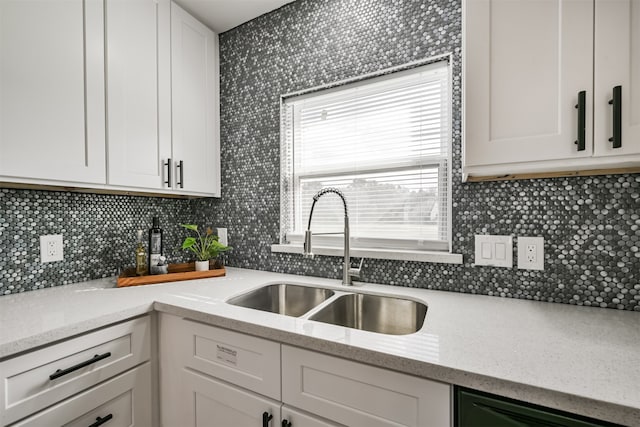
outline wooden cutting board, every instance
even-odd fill
[[[195,263],[168,264],[168,274],[150,275],[140,276],[136,275],[135,268],[126,269],[117,279],[117,287],[125,287],[181,281],[225,276],[227,271],[223,268],[213,269],[206,271],[195,271]],[[210,268],[213,268],[213,262],[210,262]]]

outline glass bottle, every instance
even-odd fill
[[[136,273],[139,277],[147,274],[147,269],[146,252],[144,246],[142,242],[143,231],[138,229],[137,235],[138,243],[137,241],[136,256]]]

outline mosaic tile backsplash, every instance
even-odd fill
[[[0,189],[0,295],[20,292],[115,275],[118,268],[135,265],[136,230],[143,229],[146,243],[147,231],[151,226],[153,216],[158,216],[164,235],[164,249],[171,260],[182,260],[185,254],[177,248],[185,232],[177,224],[190,220],[191,213],[189,201],[172,199],[25,190]],[[64,241],[64,261],[40,264],[39,235],[62,234]]]
[[[341,258],[320,256],[310,261],[299,255],[271,253],[270,246],[279,238],[279,95],[351,78],[442,54],[453,55],[453,250],[464,255],[464,265],[438,264],[366,259],[362,278],[368,282],[640,311],[640,175],[628,175],[483,183],[461,183],[461,0],[299,0],[221,35],[221,125],[222,199],[181,200],[0,189],[0,293],[5,294],[113,275],[119,266],[130,263],[137,229],[148,229],[153,215],[158,215],[166,236],[166,248],[176,248],[182,235],[176,224],[195,218],[200,225],[227,226],[233,251],[227,257],[227,265],[272,271],[341,278]],[[516,236],[543,236],[545,240],[545,271],[535,271],[473,266],[474,234],[510,234]],[[40,265],[38,235],[62,232],[65,236],[65,262]],[[169,255],[177,260],[185,255],[175,250]]]
[[[281,272],[341,278],[341,258],[320,256],[310,261],[299,255],[271,253],[269,246],[279,240],[279,95],[342,80],[442,54],[453,54],[453,250],[464,255],[464,265],[437,264],[367,259],[363,269],[363,279],[368,282],[640,311],[640,175],[628,175],[483,183],[461,183],[461,0],[299,0],[220,35],[221,69],[221,118],[222,198],[193,201],[201,220],[227,226],[234,251],[229,254],[228,265]],[[543,236],[545,240],[545,271],[539,271],[473,266],[474,234],[511,234],[515,236]]]

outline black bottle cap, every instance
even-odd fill
[[[157,217],[153,217],[153,228],[159,228],[159,218]]]

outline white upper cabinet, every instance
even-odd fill
[[[173,160],[175,164],[175,189],[220,196],[219,124],[219,83],[218,36],[174,3],[171,4],[172,103]]]
[[[218,35],[169,0],[50,0],[44,1],[0,0],[0,181],[14,185],[58,186],[190,196],[220,196]]]
[[[159,189],[166,188],[167,170],[164,164],[171,157],[170,28],[170,0],[106,0],[105,7],[107,75],[108,183],[112,185]]]
[[[35,1],[13,0],[0,0],[0,175],[14,181],[18,177],[25,179],[40,179],[105,184],[105,131],[103,2],[98,0]]]
[[[595,42],[595,66],[594,109],[595,113],[594,132],[594,144],[595,154],[599,156],[618,156],[640,153],[640,0],[595,0],[595,24],[597,35]],[[620,111],[619,121],[620,135],[619,147],[614,147],[614,141],[608,140],[614,136],[614,108],[619,108],[608,102],[613,99],[613,91],[615,86],[620,86],[621,101],[619,105]]]
[[[484,176],[526,173],[568,172],[581,170],[640,166],[640,157],[628,155],[639,152],[640,92],[632,80],[640,81],[639,0],[507,0],[465,0],[463,9],[464,31],[463,44],[464,66],[464,174],[474,176]],[[612,87],[622,85],[622,148],[614,148],[608,140],[613,134],[613,106],[608,103],[612,96]]]

